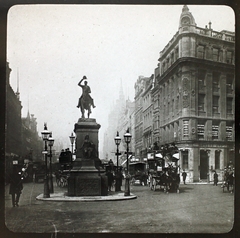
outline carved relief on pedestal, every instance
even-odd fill
[[[84,141],[83,146],[82,144],[81,150],[83,157],[83,159],[92,159],[96,158],[96,148],[94,144],[90,140],[88,135],[86,135]]]

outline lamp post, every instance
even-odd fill
[[[71,162],[72,163],[73,150],[73,146],[75,139],[75,135],[74,137],[73,133],[71,133],[71,136],[69,136],[71,144],[72,149]]]
[[[48,176],[47,159],[47,143],[50,133],[47,129],[47,125],[48,124],[44,123],[44,130],[41,132],[43,141],[45,142],[45,147],[43,153],[44,155],[45,153],[45,169],[44,186],[44,192],[43,196],[44,198],[48,198],[50,197],[50,193],[48,180]]]
[[[124,135],[124,139],[127,145],[127,152],[126,150],[127,158],[127,174],[125,184],[125,191],[124,196],[130,196],[130,191],[129,178],[130,180],[129,175],[129,157],[128,159],[129,155],[129,144],[131,141],[131,137],[133,136],[129,133],[129,129],[127,129],[127,131]]]
[[[119,133],[117,130],[117,134],[115,138],[114,137],[115,143],[117,146],[117,152],[115,154],[117,157],[117,171],[116,182],[115,191],[121,191],[120,180],[121,178],[122,180],[122,177],[120,173],[119,174],[118,160],[118,156],[122,154],[120,153],[119,152],[119,146],[121,142],[121,138],[119,137]]]
[[[50,155],[49,153],[50,161],[50,181],[49,186],[50,184],[49,188],[50,186],[50,193],[54,193],[53,183],[52,170],[52,147],[54,143],[54,140],[52,136],[52,133],[50,133],[50,135],[48,139],[48,144],[50,148]]]

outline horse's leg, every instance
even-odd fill
[[[82,114],[82,118],[85,118],[84,113],[84,103],[83,98],[80,102],[80,109]]]
[[[84,113],[84,109],[81,109],[82,117],[83,118],[85,118]]]

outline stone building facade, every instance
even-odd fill
[[[38,159],[42,159],[42,154],[43,144],[42,139],[38,136],[37,127],[37,121],[32,114],[31,118],[29,112],[26,118],[22,118],[22,105],[20,99],[19,87],[15,93],[9,82],[11,70],[7,61],[6,68],[6,101],[5,124],[5,178],[7,183],[9,181],[9,177],[12,167],[12,161],[17,159],[20,163],[24,163],[25,160],[29,161],[33,161]]]
[[[234,73],[235,67],[234,55],[235,43],[235,33],[224,30],[220,32],[212,30],[211,22],[204,28],[197,27],[193,16],[186,5],[182,9],[179,24],[179,30],[160,53],[159,63],[155,71],[155,82],[152,90],[153,106],[153,142],[157,141],[161,145],[174,142],[178,147],[180,151],[180,158],[179,163],[181,168],[186,170],[189,181],[193,182],[201,180],[212,180],[214,169],[219,175],[219,179],[222,176],[224,167],[234,159],[234,135],[235,127],[234,123],[235,113],[235,94],[234,90],[235,86],[235,77]]]
[[[143,99],[142,95],[144,91],[144,85],[145,77],[141,76],[140,75],[134,87],[135,89],[135,116],[134,114],[135,120],[135,156],[140,159],[142,158],[144,153],[145,153],[145,149],[143,145]]]
[[[6,165],[6,169],[10,167],[12,162],[13,158],[17,158],[22,156],[22,128],[21,111],[22,107],[18,91],[15,93],[10,85],[9,80],[11,69],[8,63],[7,62],[6,69],[6,112],[5,121],[6,119],[5,126],[6,131],[5,138],[5,146],[6,144],[5,151]]]
[[[153,129],[152,131],[153,123],[152,124],[153,119],[153,114],[152,110],[153,106],[152,99],[152,93],[153,81],[154,75],[152,75],[152,76],[148,78],[143,78],[145,79],[144,84],[144,89],[142,94],[143,100],[142,106],[143,120],[143,148],[145,148],[145,152],[142,155],[142,160],[145,161],[147,160],[147,154],[149,147],[151,147],[153,143],[152,138],[153,138],[152,133]]]

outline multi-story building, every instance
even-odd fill
[[[144,154],[146,150],[147,149],[143,147],[143,111],[142,113],[143,108],[142,104],[143,100],[142,96],[144,89],[144,78],[143,76],[139,76],[139,77],[134,87],[135,87],[135,157],[140,160],[143,158],[143,154]]]
[[[152,128],[153,144],[156,143],[157,143],[158,146],[160,143],[160,94],[159,85],[156,79],[159,78],[159,68],[158,66],[155,70],[154,75],[155,76],[154,79],[152,91],[152,121]]]
[[[7,74],[6,77],[6,119],[5,150],[5,169],[6,167],[5,175],[6,181],[9,181],[9,176],[12,166],[12,161],[17,160],[21,163],[23,163],[25,159],[34,161],[34,160],[42,158],[42,141],[38,135],[36,118],[32,114],[31,119],[29,112],[27,118],[22,118],[21,114],[22,106],[20,99],[19,87],[17,88],[17,92],[15,93],[10,85],[9,80],[11,69],[7,62],[6,69]]]
[[[34,161],[42,159],[43,142],[41,138],[38,136],[37,127],[37,123],[36,119],[32,113],[30,117],[30,114],[28,110],[27,117],[23,118],[22,119],[22,153],[25,159],[27,159],[31,161]]]
[[[15,93],[10,85],[9,80],[11,69],[9,66],[9,63],[7,63],[6,68],[6,116],[5,121],[6,119],[5,127],[6,131],[5,138],[5,157],[6,179],[8,182],[9,176],[8,178],[12,164],[13,159],[19,159],[22,155],[22,136],[21,129],[22,131],[21,111],[22,107],[19,95],[19,90]]]
[[[194,17],[189,11],[188,7],[185,5],[182,10],[179,25],[179,30],[160,53],[158,68],[155,71],[155,80],[154,87],[152,91],[153,105],[153,133],[155,141],[159,141],[160,145],[174,142],[178,147],[180,151],[180,167],[187,171],[189,181],[197,181],[207,179],[212,180],[212,173],[215,169],[220,176],[220,180],[224,168],[234,157],[234,119],[235,97],[234,93],[235,81],[234,74],[235,64],[234,60],[235,34],[225,30],[218,32],[212,29],[211,22],[204,28],[197,27]],[[139,100],[137,96],[135,100]]]
[[[148,148],[152,146],[153,143],[152,138],[153,140],[152,130],[153,122],[152,124],[153,119],[152,115],[153,115],[152,109],[153,105],[152,100],[152,93],[153,81],[154,75],[150,76],[152,77],[146,78],[145,78],[143,91],[142,95],[143,101],[142,107],[143,121],[143,148],[145,148],[145,153],[142,154],[143,160],[147,160],[147,154]]]

